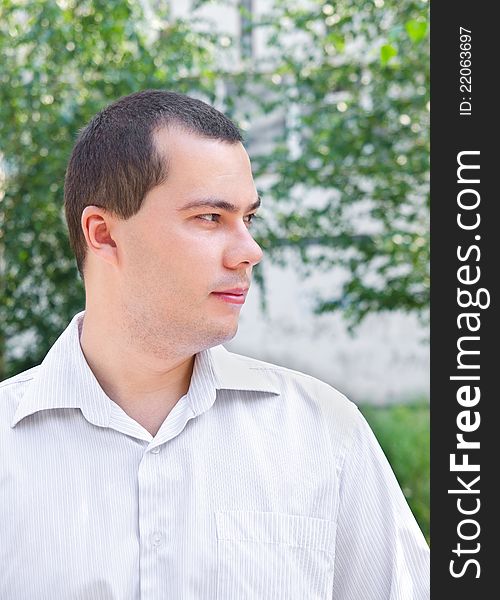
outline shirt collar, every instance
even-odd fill
[[[81,410],[87,420],[97,425],[108,426],[112,406],[108,397],[100,386],[85,359],[79,343],[79,330],[84,314],[84,310],[74,316],[71,322],[56,341],[49,351],[36,372],[33,379],[26,392],[20,401],[14,416],[12,427],[24,418],[41,410],[65,408],[77,408]]]
[[[272,369],[265,368],[271,366],[256,360],[230,352],[221,345],[214,347],[207,351],[209,353],[215,373],[217,389],[221,389],[266,392],[276,394],[280,394],[279,386],[275,382],[274,378],[270,377],[269,373]]]
[[[24,418],[41,410],[65,408],[79,408],[89,422],[99,426],[108,427],[111,418],[113,403],[100,386],[84,357],[79,341],[81,324],[85,313],[82,311],[74,316],[70,323],[53,345],[37,370],[32,381],[17,407],[11,426],[15,426]],[[194,414],[198,415],[209,409],[215,401],[217,390],[230,390],[255,391],[279,394],[278,386],[256,366],[252,360],[229,352],[221,345],[200,352],[196,355],[190,385],[187,396]]]

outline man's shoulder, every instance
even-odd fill
[[[319,387],[343,398],[347,400],[345,396],[341,392],[331,385],[309,374],[280,365],[245,355],[233,352],[223,347],[221,347],[230,361],[236,366],[240,366],[249,370],[258,378],[277,377],[284,382],[294,382],[299,383],[304,386],[309,386],[313,388]]]
[[[237,371],[241,369],[251,373],[251,377],[262,386],[269,385],[286,398],[290,398],[294,400],[300,399],[321,409],[325,416],[337,419],[341,416],[351,421],[356,419],[358,411],[356,405],[334,386],[322,380],[304,372],[229,351],[224,349],[227,354],[227,358],[233,363]]]

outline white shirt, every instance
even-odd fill
[[[384,455],[358,408],[335,389],[305,374],[230,353],[221,346],[197,354],[188,393],[179,400],[154,437],[105,395],[85,360],[79,344],[79,327],[84,313],[77,314],[41,364],[0,384],[0,598],[11,600],[327,600],[423,600],[429,598],[428,548]]]

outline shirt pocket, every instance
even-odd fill
[[[331,597],[333,584],[335,534],[335,522],[318,518],[279,513],[248,511],[225,511],[215,513],[217,532],[217,599],[222,600],[324,600]]]

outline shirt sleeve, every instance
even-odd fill
[[[333,596],[333,600],[358,600],[362,598],[373,600],[429,600],[429,548],[408,505],[394,474],[378,442],[363,416],[357,411],[357,423],[353,433],[352,443],[346,454],[340,480],[340,502],[337,529]]]

